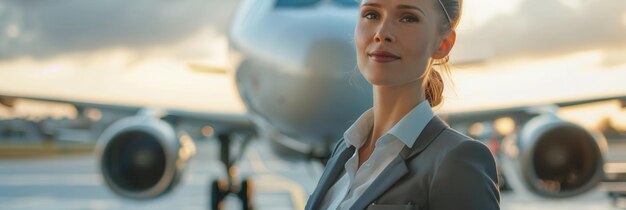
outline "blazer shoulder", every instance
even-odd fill
[[[447,156],[452,154],[448,154],[451,152],[455,153],[462,152],[468,149],[476,151],[486,151],[490,154],[488,147],[483,143],[465,135],[451,128],[447,127],[442,130],[436,137],[432,144],[427,147],[427,150],[429,150],[429,156],[440,161]]]
[[[484,164],[488,168],[492,167],[495,168],[495,159],[487,145],[482,142],[462,134],[455,130],[448,127],[440,136],[444,141],[449,142],[448,149],[449,149],[443,156],[444,160],[456,160],[475,161],[480,164]]]
[[[498,184],[495,160],[491,152],[485,144],[461,134],[449,128],[443,135],[445,140],[451,142],[441,161],[436,167],[430,189],[429,197],[431,209],[499,209],[499,195]],[[450,204],[449,200],[457,201]]]
[[[483,163],[494,163],[494,158],[489,148],[483,143],[474,139],[468,138],[461,141],[453,147],[451,149],[446,155],[446,159],[462,159],[480,161]]]
[[[478,143],[482,143],[472,138],[453,129],[449,127],[448,127],[446,128],[445,128],[441,135],[438,137],[443,138],[447,139],[445,140],[452,143],[453,145],[451,146],[457,146],[462,143],[466,141],[472,141]]]

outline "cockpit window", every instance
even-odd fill
[[[358,6],[359,4],[359,0],[335,0],[333,1],[343,6],[347,6],[351,7],[354,6]]]
[[[317,3],[321,1],[319,0],[278,0],[276,4],[276,7],[303,7],[312,6]]]

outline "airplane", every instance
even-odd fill
[[[79,142],[86,143],[85,139],[97,139],[101,132],[114,122],[122,118],[134,115],[142,108],[135,106],[107,104],[72,101],[71,108],[76,111],[76,117],[62,116],[28,116],[26,117],[21,114],[14,114],[15,116],[8,116],[9,119],[23,119],[21,120],[0,120],[0,134],[5,140],[22,141],[56,141]],[[0,97],[0,105],[12,109],[19,105],[19,101],[40,102],[44,102],[43,106],[55,106],[67,104],[67,100],[56,98],[35,98],[22,95],[18,97],[10,96],[4,93]]]
[[[371,88],[356,70],[354,47],[351,41],[359,4],[352,0],[243,0],[239,4],[229,32],[230,57],[234,63],[232,69],[217,68],[193,63],[188,66],[196,71],[226,74],[233,77],[238,93],[247,109],[245,114],[224,114],[168,109],[138,108],[134,114],[111,123],[98,137],[97,153],[105,182],[112,191],[121,196],[134,199],[148,199],[162,196],[176,186],[182,175],[186,163],[195,152],[192,138],[203,137],[197,132],[190,136],[188,130],[210,130],[220,141],[220,158],[228,175],[226,179],[214,180],[211,184],[211,209],[220,209],[223,199],[231,193],[241,198],[243,209],[253,209],[249,179],[239,179],[232,169],[238,158],[229,154],[235,138],[242,138],[245,143],[254,138],[269,139],[274,146],[285,148],[315,159],[327,158],[331,147],[341,136],[352,120],[372,105]],[[503,176],[514,190],[528,191],[542,197],[563,198],[581,194],[593,188],[604,178],[603,166],[608,145],[602,134],[561,118],[557,112],[558,108],[603,101],[617,100],[626,108],[626,94],[618,94],[584,99],[527,103],[517,103],[526,105],[437,113],[453,127],[476,137],[496,137],[495,141],[487,140],[488,146],[495,142],[497,146],[491,148],[498,157]],[[524,53],[536,53],[537,49],[524,47],[520,50],[498,47],[504,44],[480,46],[462,45],[451,60],[459,60],[457,64],[481,68],[495,56],[517,56]],[[1,102],[20,98],[73,104],[86,102],[28,96],[19,96],[0,93]],[[515,126],[506,133],[499,132],[495,125],[500,119],[508,119]],[[573,44],[563,41],[538,49],[542,52],[563,53],[558,47]],[[466,39],[484,45],[482,40],[475,41],[483,31],[478,30]],[[476,133],[469,130],[478,122],[484,130]],[[474,54],[468,49],[482,49]],[[580,50],[577,45],[566,48]],[[512,37],[520,40],[526,37]]]

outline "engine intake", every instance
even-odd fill
[[[176,134],[174,130],[168,123],[150,116],[134,116],[127,118],[121,119],[114,123],[105,130],[99,139],[97,152],[101,173],[108,187],[115,193],[126,198],[139,199],[155,198],[165,194],[177,185],[188,161],[195,153],[195,147],[190,137],[184,134]]]
[[[574,196],[588,191],[597,185],[603,177],[603,170],[604,156],[606,149],[606,140],[599,135],[595,135],[576,124],[564,121],[554,116],[543,115],[531,119],[520,131],[518,140],[519,155],[518,160],[521,167],[522,181],[529,190],[536,194],[548,197],[559,198]]]

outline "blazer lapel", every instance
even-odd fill
[[[309,199],[306,209],[318,209],[320,203],[325,196],[326,193],[330,188],[336,181],[341,173],[344,169],[344,166],[348,159],[353,155],[355,151],[355,147],[352,146],[347,148],[344,147],[343,151],[335,156],[329,160],[326,167],[331,170],[325,170],[320,179],[318,186]]]
[[[404,160],[401,156],[397,156],[381,173],[372,183],[366,190],[359,199],[358,198],[349,210],[358,210],[363,209],[377,198],[382,194],[398,180],[404,176],[408,171],[407,167]]]
[[[390,163],[372,183],[358,200],[356,200],[350,210],[359,210],[364,209],[371,203],[396,183],[401,178],[408,173],[406,161],[410,158],[415,156],[425,149],[447,126],[444,122],[436,116],[434,116],[418,137],[412,148],[405,146],[398,156]]]

